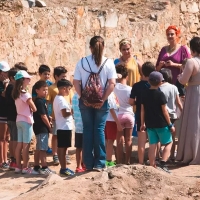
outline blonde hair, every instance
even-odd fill
[[[128,44],[129,45],[131,46],[131,40],[130,40],[126,38],[124,39],[122,39],[119,43],[119,48],[121,51],[121,47]]]

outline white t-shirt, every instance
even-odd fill
[[[117,83],[114,89],[114,92],[117,97],[117,98],[119,102],[119,106],[120,105],[118,114],[126,114],[124,113],[135,114],[133,113],[133,109],[132,107],[129,103],[129,100],[131,92],[132,87],[128,86],[129,85],[124,85],[120,83]]]
[[[116,114],[117,116],[118,114],[119,106],[117,98],[115,94],[114,93],[113,91],[108,97],[108,99],[109,109],[114,109],[114,110]],[[107,117],[107,120],[105,121],[115,121],[112,116],[110,112],[110,110],[109,113]]]
[[[87,62],[86,58],[83,58],[83,67],[82,66],[81,60],[77,63],[74,74],[74,79],[77,80],[81,80],[82,82],[82,88],[86,87],[85,86],[91,71],[92,70],[93,73],[97,73],[104,62],[107,58],[106,57],[102,57],[102,62],[101,66],[98,67],[95,63],[94,59],[93,59],[92,55],[88,55],[90,56],[87,56],[88,62]],[[106,84],[107,80],[115,78],[117,78],[117,76],[115,66],[113,60],[109,59],[108,59],[103,67],[103,68],[100,73],[100,77],[102,86],[102,89],[104,89]],[[89,68],[88,61],[90,65],[90,67]],[[84,67],[84,70],[83,68]],[[90,69],[91,67],[91,70]],[[86,70],[88,71],[85,71]]]
[[[159,87],[160,89],[164,94],[166,98],[167,104],[167,109],[169,113],[171,119],[177,119],[176,106],[176,98],[178,94],[179,96],[179,94],[178,90],[176,86],[171,84],[167,82],[164,83],[160,86]]]
[[[71,110],[70,106],[63,96],[57,95],[56,96],[53,102],[53,108],[55,116],[56,125],[56,129],[59,130],[72,130],[73,128],[73,118],[71,114],[70,116],[65,118],[62,115],[61,109],[65,109],[69,112]]]

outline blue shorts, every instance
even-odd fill
[[[16,141],[20,142],[25,143],[30,143],[32,138],[33,131],[33,127],[32,124],[26,123],[28,122],[18,121],[20,122],[16,122],[18,133],[18,140]]]
[[[41,133],[37,135],[36,136],[36,142],[37,140],[36,146],[36,150],[47,151],[48,149],[48,142],[49,134],[47,133]]]
[[[147,128],[147,132],[149,141],[149,144],[155,144],[159,142],[164,145],[169,143],[172,142],[172,135],[168,127],[169,126],[162,128]]]

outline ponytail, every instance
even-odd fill
[[[99,66],[101,65],[103,53],[104,47],[104,41],[102,37],[100,36],[93,36],[95,37],[91,38],[90,42],[90,46],[92,50],[92,55],[96,65]]]

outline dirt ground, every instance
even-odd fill
[[[182,167],[174,165],[168,165],[172,173],[170,174],[148,166],[144,166],[133,164],[137,162],[137,138],[133,138],[134,142],[132,156],[132,165],[128,166],[122,165],[109,169],[103,172],[88,172],[81,174],[77,174],[73,177],[65,178],[59,176],[59,166],[54,166],[52,160],[52,155],[48,155],[47,160],[50,168],[56,171],[57,175],[52,175],[48,177],[40,175],[28,175],[16,174],[12,171],[0,171],[0,200],[6,200],[14,199],[18,200],[25,199],[23,200],[42,199],[60,199],[58,200],[67,199],[79,200],[96,199],[116,199],[153,200],[181,200],[192,199],[196,200],[200,199],[200,170],[199,166],[188,166]],[[68,167],[75,170],[76,166],[75,157],[75,148],[73,147],[69,149],[70,156],[72,163]],[[30,155],[30,164],[33,165],[33,155]]]

